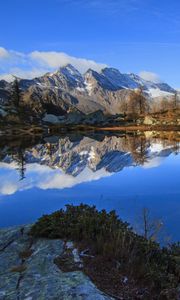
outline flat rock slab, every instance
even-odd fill
[[[68,272],[62,272],[54,263],[54,259],[61,256],[64,251],[64,242],[61,240],[57,240],[41,239],[33,240],[28,235],[28,233],[30,226],[25,226],[22,231],[22,227],[17,227],[0,230],[0,300],[71,300],[108,300],[113,299],[99,291],[89,278],[80,271]]]

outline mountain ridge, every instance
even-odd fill
[[[63,116],[73,111],[75,113],[88,114],[100,111],[106,115],[114,115],[124,113],[123,102],[128,100],[136,90],[141,89],[143,93],[150,102],[161,97],[167,98],[171,98],[177,91],[166,83],[161,82],[157,83],[145,80],[138,75],[132,73],[128,74],[121,73],[118,69],[106,67],[99,72],[89,68],[83,75],[71,64],[67,64],[54,72],[49,72],[39,77],[31,79],[18,79],[19,87],[22,93],[22,99],[23,107],[28,108],[31,113],[42,119],[45,114],[54,114],[59,116]],[[13,83],[9,83],[1,79],[0,84],[0,105],[6,104],[12,100]]]
[[[22,87],[26,88],[26,86],[23,86],[23,83],[30,83],[27,86],[35,84],[42,82],[47,78],[49,79],[49,85],[54,86],[56,82],[53,82],[53,78],[58,77],[60,84],[63,77],[65,77],[68,81],[77,82],[74,86],[75,88],[78,84],[82,84],[82,86],[86,86],[85,82],[88,75],[93,76],[100,84],[104,79],[104,83],[107,84],[106,88],[111,90],[116,90],[126,88],[131,89],[135,89],[141,87],[145,89],[150,85],[155,88],[159,88],[160,90],[165,91],[171,93],[175,93],[173,92],[177,91],[168,84],[164,82],[157,82],[149,80],[146,80],[134,73],[121,73],[118,69],[111,67],[107,67],[102,69],[98,72],[92,69],[88,69],[85,73],[81,73],[71,64],[67,64],[62,67],[59,67],[56,71],[52,72],[48,72],[43,75],[36,77],[32,79],[26,79],[18,78]],[[0,88],[6,85],[12,85],[4,79],[0,81]]]

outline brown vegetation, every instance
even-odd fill
[[[19,253],[19,258],[22,259],[26,259],[30,257],[32,255],[33,251],[32,249],[26,249],[22,251]]]
[[[22,265],[15,266],[10,270],[11,272],[20,273],[25,271],[27,267],[25,265],[21,264]]]

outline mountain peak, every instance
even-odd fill
[[[60,67],[58,71],[64,74],[64,75],[68,75],[66,74],[73,76],[82,76],[80,72],[71,64],[67,64],[65,65],[61,67]]]
[[[113,74],[111,75],[121,74],[121,73],[118,69],[111,67],[106,67],[102,69],[101,72],[103,74]]]
[[[93,74],[91,75],[96,74],[100,74],[98,72],[90,68],[85,72],[85,76],[87,74]]]

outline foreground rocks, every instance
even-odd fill
[[[67,250],[65,247],[65,243],[61,240],[38,239],[34,240],[28,236],[29,226],[24,227],[17,227],[0,230],[0,300],[26,300],[51,299],[58,300],[62,299],[69,300],[73,299],[84,300],[108,300],[112,299],[98,290],[88,277],[84,275],[82,271],[63,272],[60,268],[58,268],[54,261],[61,258]],[[76,254],[74,258],[76,265],[78,261]]]

